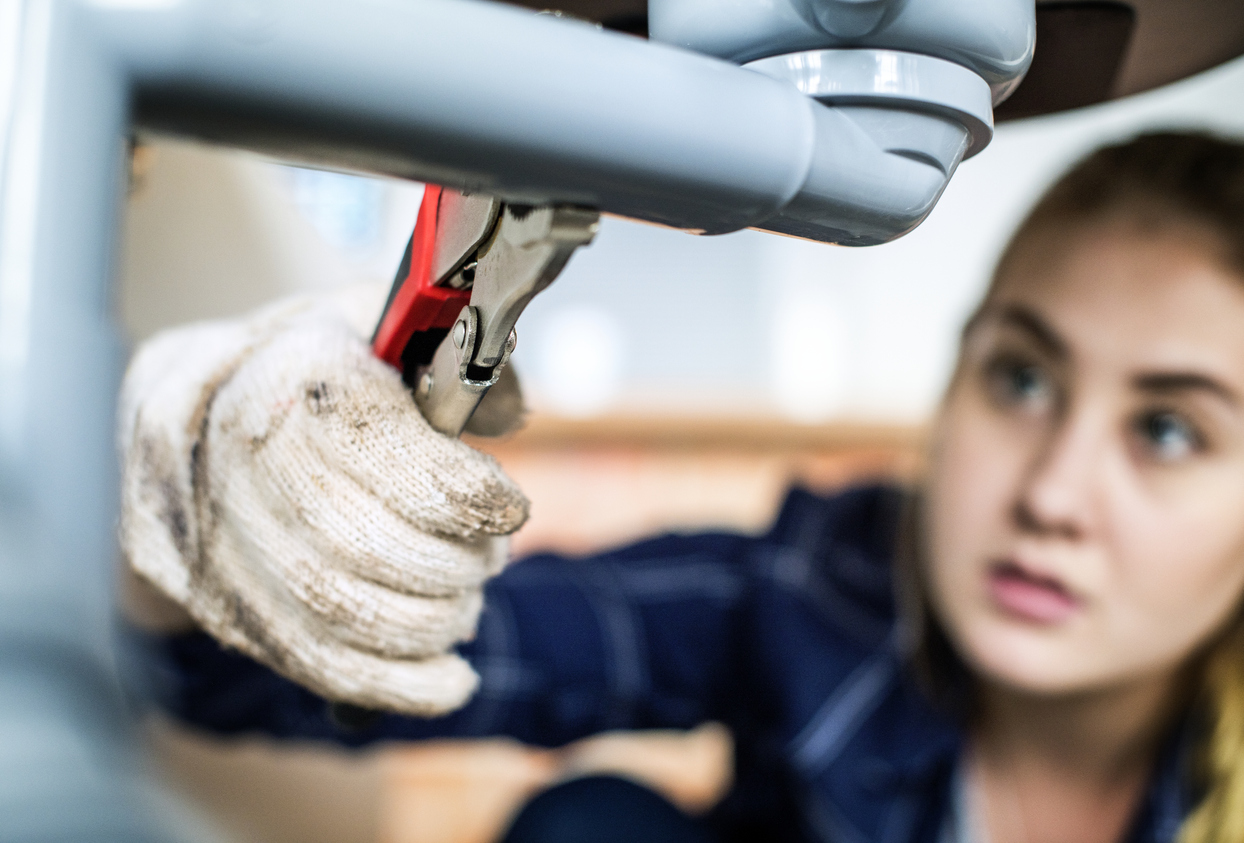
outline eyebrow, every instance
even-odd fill
[[[1168,373],[1155,373],[1138,375],[1133,378],[1133,384],[1139,390],[1158,393],[1172,393],[1192,391],[1202,391],[1215,395],[1231,406],[1239,406],[1239,399],[1232,390],[1214,378],[1202,374],[1190,372],[1172,372]]]
[[[1020,329],[1052,356],[1063,361],[1071,356],[1069,347],[1056,330],[1035,312],[1026,307],[1018,305],[1009,305],[996,311],[983,310],[966,325],[963,332],[965,338],[970,334],[988,317],[992,315],[1000,322]]]

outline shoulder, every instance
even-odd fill
[[[894,485],[875,484],[855,486],[827,495],[819,495],[798,487],[789,492],[766,539],[772,543],[800,547],[811,553],[827,550],[832,546],[840,548],[851,547],[871,557],[885,557],[892,554],[899,521],[908,493]]]
[[[759,543],[756,564],[762,576],[772,579],[778,587],[797,592],[801,601],[810,605],[824,621],[869,651],[887,637],[895,620],[894,565],[897,544],[909,493],[893,485],[856,486],[825,496],[797,488],[790,492],[770,532]]]

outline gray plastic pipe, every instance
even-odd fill
[[[435,0],[402,3],[257,0],[113,3],[71,8],[132,97],[134,122],[140,127],[240,145],[300,160],[323,162],[498,194],[511,200],[580,202],[613,213],[711,234],[748,227],[787,229],[769,221],[794,200],[835,189],[807,183],[814,171],[866,170],[880,176],[878,161],[862,160],[850,135],[861,133],[792,85],[703,55],[491,3]],[[872,181],[891,192],[845,210],[845,218],[821,233],[806,225],[801,235],[836,242],[853,219],[907,214],[914,201],[927,212],[949,173],[941,166],[935,188],[923,188],[924,203],[909,196],[908,174],[896,172]],[[898,236],[913,225],[910,219],[874,234],[873,243]],[[963,71],[976,80],[988,120],[989,94],[979,75]]]
[[[913,94],[891,54],[857,55],[886,73],[864,69],[849,92],[827,85],[839,77],[806,72],[844,59],[838,54],[748,69],[684,50],[473,0],[0,0],[0,840],[140,840],[149,832],[130,807],[136,779],[108,641],[116,482],[112,440],[115,395],[125,352],[115,329],[109,284],[123,199],[126,139],[135,129],[190,136],[302,160],[420,179],[527,201],[580,202],[617,214],[713,233],[752,226],[845,244],[881,242],[907,231],[927,214],[961,157],[988,140],[989,82],[943,58],[905,58],[949,79],[946,104],[903,110]]]

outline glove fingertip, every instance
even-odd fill
[[[394,684],[385,695],[384,706],[403,714],[427,718],[442,716],[463,707],[479,688],[479,677],[472,667],[461,657],[452,653],[427,659],[395,665],[391,678]]]
[[[516,531],[524,525],[530,515],[530,502],[524,494],[515,487],[511,487],[500,501],[488,511],[482,528],[484,532],[496,535],[508,535]]]

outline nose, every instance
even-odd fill
[[[1035,452],[1022,478],[1016,497],[1013,515],[1019,527],[1026,532],[1072,540],[1081,539],[1090,531],[1094,517],[1095,490],[1101,479],[1100,467],[1104,444],[1099,428],[1087,413],[1066,416],[1056,424]]]

